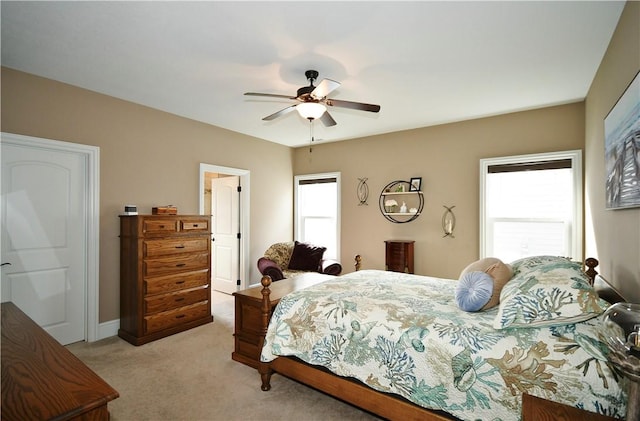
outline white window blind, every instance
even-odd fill
[[[538,255],[557,255],[581,259],[582,241],[582,179],[580,157],[580,151],[567,152],[486,159],[481,160],[481,257],[493,256],[508,262],[524,257]]]
[[[314,174],[295,177],[295,239],[299,241],[326,247],[325,258],[338,259],[339,253],[339,229],[340,225],[339,210],[340,173],[326,173],[324,174]]]

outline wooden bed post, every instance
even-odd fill
[[[272,282],[271,276],[266,275],[261,278],[261,284],[263,288],[261,292],[262,296],[261,311],[261,331],[258,345],[258,349],[262,349],[263,347],[268,328],[271,315],[270,286]],[[270,379],[272,374],[271,363],[260,362],[258,368],[262,381],[261,390],[266,391],[270,390]]]
[[[597,259],[593,258],[588,258],[585,260],[585,264],[588,268],[585,272],[590,279],[591,283],[592,287],[593,286],[595,278],[598,273],[595,269],[595,267],[597,267],[599,263]]]
[[[361,260],[362,260],[360,255],[359,254],[355,256],[355,271],[359,271],[361,267]]]

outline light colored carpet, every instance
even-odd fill
[[[256,370],[232,360],[234,312],[233,297],[225,294],[214,292],[212,299],[215,322],[137,347],[130,344],[118,337],[114,337],[91,343],[80,342],[66,347],[119,392],[120,397],[108,404],[113,421],[146,420],[190,420],[378,420],[374,416],[324,394],[277,374],[272,377],[272,389],[267,392],[260,391],[260,378]]]

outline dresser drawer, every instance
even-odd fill
[[[188,306],[182,307],[178,309],[147,316],[144,317],[144,326],[145,334],[156,332],[196,320],[210,316],[208,301]]]
[[[206,254],[194,254],[181,256],[152,259],[144,259],[144,276],[148,277],[149,276],[193,271],[203,269],[207,269],[209,266],[209,255],[205,253]]]
[[[209,284],[209,270],[203,270],[203,271],[159,277],[147,278],[143,279],[143,294],[148,295],[152,295],[204,286]]]
[[[178,228],[178,221],[169,219],[151,219],[149,220],[144,220],[142,228],[144,233],[150,233],[154,234],[161,233],[166,233],[168,234],[177,232]]]
[[[144,308],[145,314],[151,314],[171,310],[188,305],[194,304],[200,302],[206,302],[208,299],[209,292],[207,288],[199,288],[195,289],[181,291],[160,295],[145,297],[144,302]]]
[[[200,231],[205,232],[209,232],[209,221],[206,219],[199,220],[181,220],[180,225],[181,231],[196,232]]]
[[[153,257],[177,254],[197,252],[208,252],[210,239],[206,236],[194,238],[179,238],[151,240],[144,240],[144,257]]]

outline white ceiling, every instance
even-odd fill
[[[380,104],[379,114],[331,107],[330,112],[338,124],[327,129],[317,122],[313,126],[316,141],[336,141],[584,100],[625,4],[617,1],[521,1],[305,2],[240,1],[224,2],[17,2],[1,1],[2,66],[49,78],[288,146],[308,145],[310,137],[309,123],[294,112],[267,123],[260,119],[294,103],[288,100],[243,96],[248,91],[294,95],[297,89],[308,84],[303,72],[308,69],[319,70],[319,80],[325,77],[342,82],[329,98]]]

